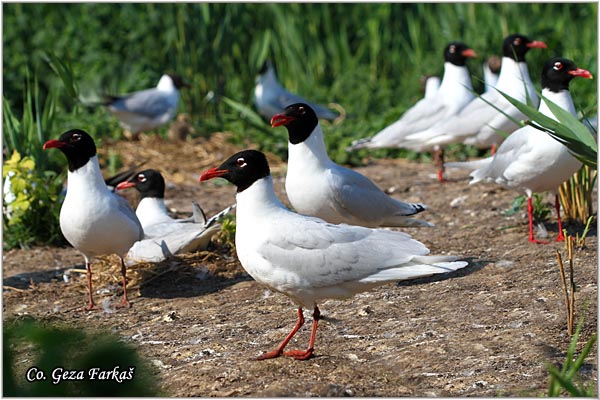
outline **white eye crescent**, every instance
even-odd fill
[[[244,161],[246,160],[242,157],[241,157],[236,160],[236,166],[240,167],[241,168],[245,167],[248,164]]]
[[[560,62],[558,61],[554,63],[553,69],[557,71],[558,71],[562,70],[563,66],[564,65]]]

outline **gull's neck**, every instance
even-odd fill
[[[269,176],[259,179],[243,191],[236,194],[237,210],[237,218],[242,220],[250,218],[254,216],[259,217],[267,216],[275,210],[287,209],[276,196],[273,186],[272,178],[269,174]]]
[[[156,87],[159,91],[172,93],[170,92],[177,92],[177,89],[174,84],[172,80],[168,75],[164,74],[160,79]]]
[[[533,100],[537,99],[537,94],[535,93],[534,86],[531,80],[526,61],[518,62],[509,57],[502,57],[502,64],[498,79],[496,86],[497,89],[512,96],[519,95],[523,96],[526,88],[529,95]]]
[[[288,143],[288,170],[290,165],[313,165],[325,168],[332,163],[326,151],[322,130],[320,124],[318,123],[307,139],[300,143],[296,144]]]
[[[569,90],[562,90],[558,92],[554,92],[546,88],[542,89],[542,96],[547,99],[556,104],[570,113],[575,116],[576,112],[574,104],[571,96]],[[538,111],[543,114],[555,120],[559,120],[555,116],[550,110],[543,98],[540,102]]]
[[[140,201],[136,209],[136,214],[143,227],[149,226],[156,223],[169,222],[173,220],[168,213],[164,202],[164,198],[150,197],[143,197]]]
[[[101,172],[97,156],[92,156],[86,164],[74,171],[68,171],[68,185],[67,196],[72,193],[80,193],[89,194],[93,196],[97,194],[109,194],[111,193],[107,187]]]
[[[467,66],[458,66],[446,61],[444,64],[444,74],[440,85],[439,92],[448,92],[465,91],[471,92],[472,88],[471,79]]]

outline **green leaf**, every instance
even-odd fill
[[[594,138],[585,126],[567,111],[544,97],[542,97],[552,112],[558,120],[548,117],[532,107],[521,102],[513,98],[507,94],[499,91],[508,101],[516,107],[531,120],[528,124],[533,127],[547,133],[552,137],[567,147],[578,160],[594,169],[597,169],[597,146]]]
[[[227,97],[223,96],[221,98],[227,105],[240,113],[242,117],[249,121],[254,125],[258,127],[264,128],[265,124],[262,118],[255,112],[249,107],[244,104],[238,102]]]
[[[69,96],[77,100],[79,91],[77,84],[74,78],[74,74],[70,62],[65,62],[60,58],[51,52],[45,52],[44,55],[48,63],[54,72],[60,77]]]
[[[562,373],[554,366],[548,363],[547,368],[552,378],[562,387],[569,392],[572,396],[577,397],[585,397],[585,393],[583,393],[580,389],[575,386],[573,382],[564,377]],[[559,396],[558,390],[555,390],[552,396]]]

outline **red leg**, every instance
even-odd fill
[[[86,259],[86,273],[87,277],[88,295],[88,306],[84,307],[84,311],[89,311],[95,308],[95,304],[93,298],[92,279],[91,262]]]
[[[562,223],[560,215],[560,204],[558,195],[556,195],[555,200],[555,206],[557,215],[558,229],[558,235],[556,239],[556,241],[564,241],[565,239],[563,232]]]
[[[497,150],[497,144],[494,143],[491,148],[491,155],[495,155],[495,154]]]
[[[444,152],[443,148],[436,148],[434,151],[434,162],[437,167],[438,167],[437,176],[438,180],[440,183],[445,182],[444,174],[445,170],[444,165]]]
[[[305,360],[309,359],[312,355],[314,350],[314,344],[316,337],[316,333],[318,325],[318,322],[320,318],[320,312],[316,304],[313,313],[313,318],[312,329],[308,347],[305,351],[299,350],[292,350],[284,353],[285,356],[290,356],[298,360]]]
[[[547,244],[548,242],[536,240],[534,237],[533,224],[533,210],[532,197],[528,197],[528,204],[527,202],[528,207],[529,229],[529,242],[540,244]]]
[[[127,308],[131,307],[131,303],[128,301],[127,294],[126,286],[127,282],[126,277],[126,268],[124,262],[122,258],[120,258],[121,262],[122,283],[124,292],[123,295],[123,299],[121,303],[120,303],[118,307],[127,307]]]
[[[297,332],[301,328],[304,323],[304,319],[303,314],[302,307],[298,307],[298,319],[293,329],[275,350],[265,353],[258,357],[257,360],[261,360],[275,358],[281,356],[285,347]]]

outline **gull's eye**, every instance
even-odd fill
[[[137,177],[138,182],[144,183],[147,179],[144,174],[139,174]]]
[[[301,115],[305,114],[306,111],[304,107],[300,107],[299,106],[298,111]]]
[[[81,139],[81,135],[79,134],[73,134],[72,137],[71,141],[73,142],[77,142]]]
[[[451,53],[455,53],[456,49],[456,48],[453,44],[451,47],[450,45],[449,52]]]
[[[244,158],[242,157],[241,157],[236,160],[236,166],[242,168],[246,166],[247,164]]]
[[[513,42],[513,43],[515,46],[519,46],[521,43],[521,38],[516,38]]]
[[[563,69],[563,64],[561,62],[557,61],[556,63],[555,61],[553,68],[555,71],[559,71]]]

